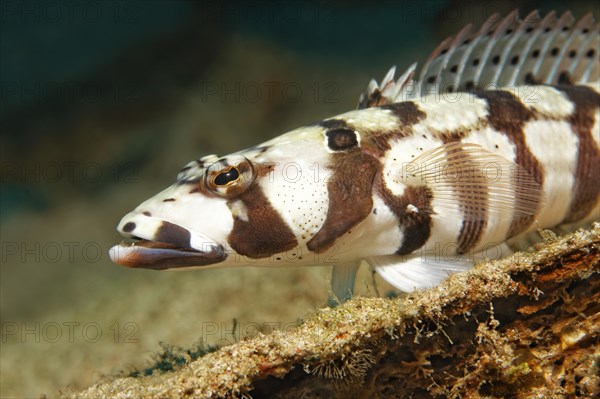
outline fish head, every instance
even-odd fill
[[[224,157],[210,155],[188,163],[179,173],[174,184],[141,204],[131,212],[124,216],[116,229],[132,242],[114,246],[109,252],[114,263],[135,268],[164,269],[200,268],[250,264],[258,266],[271,266],[292,258],[299,263],[306,263],[302,256],[306,251],[306,243],[321,227],[326,217],[328,206],[327,181],[329,154],[323,147],[323,128],[312,127],[286,134],[264,144]],[[284,258],[277,254],[288,253]]]
[[[119,233],[133,242],[116,245],[110,251],[111,258],[115,263],[134,268],[167,269],[194,266],[203,266],[221,262],[227,258],[226,248],[223,244],[233,224],[232,214],[227,206],[227,192],[252,183],[253,171],[249,162],[243,158],[236,160],[210,155],[188,163],[178,174],[176,182],[166,189],[145,201],[123,217],[117,227]]]

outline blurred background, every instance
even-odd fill
[[[600,16],[597,2],[578,1],[384,1],[362,2],[313,1],[248,3],[232,1],[0,1],[0,135],[1,173],[0,206],[1,259],[0,278],[0,398],[52,397],[65,388],[81,389],[108,375],[127,372],[150,365],[160,342],[186,347],[199,342],[212,345],[224,344],[276,328],[288,328],[327,303],[329,268],[275,269],[241,268],[177,273],[130,270],[112,264],[106,251],[121,239],[114,227],[124,214],[173,182],[179,169],[191,160],[210,153],[223,155],[261,142],[302,125],[355,108],[359,94],[373,76],[379,80],[393,64],[402,72],[413,61],[423,62],[438,43],[470,22],[479,24],[496,11],[505,14],[518,7],[522,16],[532,9],[565,11],[568,7],[578,18],[591,11]],[[375,295],[370,271],[363,267],[356,286],[361,295]]]

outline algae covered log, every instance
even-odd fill
[[[333,309],[323,309],[294,329],[247,339],[192,360],[173,371],[156,372],[149,376],[111,378],[80,392],[65,393],[64,397],[157,397],[184,398],[191,397],[318,398],[411,398],[592,397],[600,393],[600,227],[596,224],[591,230],[581,230],[558,239],[548,238],[530,253],[518,253],[504,260],[483,263],[468,272],[452,276],[438,287],[395,299],[357,298]]]

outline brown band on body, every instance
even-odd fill
[[[258,184],[254,184],[235,199],[228,202],[230,205],[236,201],[241,201],[246,211],[247,221],[239,217],[235,217],[233,228],[228,237],[229,244],[237,253],[252,258],[266,258],[274,254],[284,252],[298,246],[296,238],[291,229],[275,209],[274,209]]]
[[[364,151],[377,157],[383,157],[387,151],[391,150],[391,142],[413,134],[412,126],[417,124],[422,120],[426,118],[426,114],[420,109],[415,102],[409,101],[385,105],[379,109],[390,111],[398,120],[399,124],[399,129],[386,131],[364,131],[362,147]]]
[[[578,146],[577,161],[574,178],[573,191],[570,207],[564,222],[576,222],[589,214],[597,203],[600,195],[600,153],[597,143],[593,137],[593,130],[595,119],[595,113],[600,105],[600,95],[592,89],[584,86],[565,86],[556,88],[565,93],[575,105],[575,111],[568,119],[573,131],[578,138]]]
[[[332,174],[327,184],[329,196],[329,206],[325,221],[320,230],[307,243],[308,249],[321,254],[332,246],[337,238],[343,236],[346,232],[366,218],[371,213],[373,204],[373,184],[375,176],[381,165],[379,160],[391,146],[391,139],[408,136],[412,131],[410,127],[426,117],[425,113],[420,110],[414,102],[407,101],[399,103],[382,106],[381,109],[390,111],[399,119],[400,131],[375,131],[366,129],[362,131],[358,129],[361,136],[360,148],[351,148],[344,153],[339,152],[332,154]],[[330,131],[339,129],[358,130],[341,119],[331,119],[317,123]]]
[[[540,186],[543,186],[544,177],[542,167],[537,159],[531,152],[526,143],[523,129],[526,122],[533,118],[533,113],[526,107],[522,103],[519,98],[508,92],[504,91],[476,91],[475,94],[488,102],[488,121],[491,127],[498,131],[505,133],[515,146],[515,162],[525,169],[525,171],[531,175]],[[507,233],[507,238],[514,236],[525,230],[533,223],[536,216],[532,215],[525,216],[513,217],[512,221]],[[515,199],[517,209],[519,204],[527,201],[521,193],[523,190],[517,189]],[[519,180],[514,182],[519,185]]]
[[[396,254],[401,255],[407,255],[422,247],[430,237],[432,225],[432,220],[431,215],[433,212],[431,206],[433,195],[431,190],[425,186],[407,186],[401,196],[394,195],[386,186],[382,175],[378,174],[375,185],[376,192],[380,195],[384,202],[396,216],[404,238]],[[409,209],[409,204],[416,208]]]
[[[380,164],[377,159],[361,151],[358,147],[345,153],[332,153],[332,173],[327,183],[329,202],[328,211],[323,225],[320,229],[307,243],[307,248],[311,251],[321,253],[327,250],[334,244],[335,240],[343,235],[349,230],[368,216],[372,209],[372,191],[373,179]]]
[[[401,125],[410,126],[416,124],[422,120],[426,118],[426,114],[419,108],[415,102],[411,101],[406,101],[385,105],[380,107],[381,109],[390,110],[395,116],[399,118]]]

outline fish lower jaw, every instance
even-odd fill
[[[182,248],[171,244],[145,240],[142,240],[131,243],[123,242],[110,248],[109,253],[111,259],[114,263],[131,268],[141,268],[157,270],[179,269],[188,267],[199,266],[205,266],[223,262],[227,257],[225,250],[221,245],[215,243],[214,245],[205,245],[206,250],[200,250],[193,248]]]

